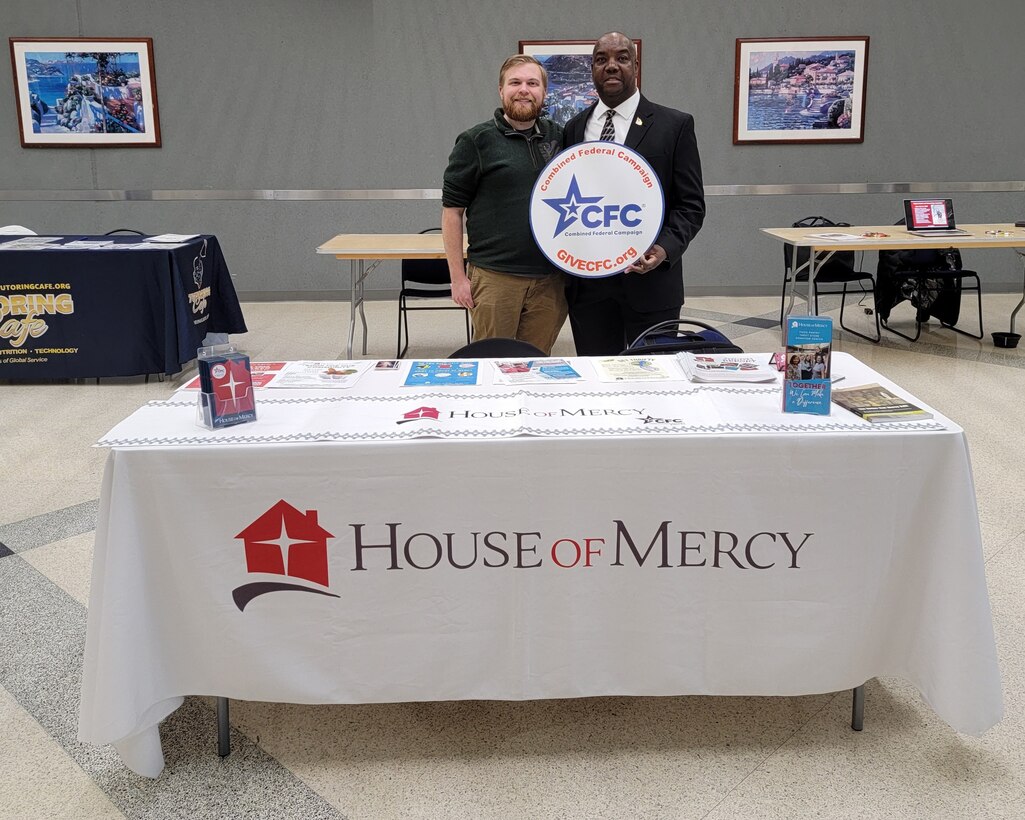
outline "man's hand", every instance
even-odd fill
[[[666,258],[666,252],[660,245],[654,244],[638,261],[626,268],[625,273],[638,273],[642,274],[654,269],[660,265]]]
[[[471,309],[475,306],[471,293],[471,285],[467,276],[452,276],[452,297],[454,302],[464,308]]]
[[[442,230],[443,242],[450,275],[452,296],[454,303],[471,310],[474,306],[470,283],[465,271],[463,243],[463,228],[464,208],[442,207]]]

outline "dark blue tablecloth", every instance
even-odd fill
[[[203,235],[180,247],[154,246],[152,250],[82,249],[38,249],[0,250],[0,379],[35,379],[105,377],[177,372],[196,355],[198,346],[208,332],[236,334],[247,330],[238,299],[216,237]],[[62,237],[60,244],[83,239],[113,241],[122,244],[139,243],[140,237],[78,237]],[[0,237],[5,243],[16,237]]]

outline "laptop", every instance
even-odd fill
[[[927,199],[925,200],[904,200],[905,222],[908,232],[918,236],[930,237],[941,236],[956,236],[969,235],[968,231],[957,229],[955,223],[952,199]]]

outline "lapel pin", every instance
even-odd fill
[[[638,126],[642,126],[643,122],[638,116],[635,120],[635,124]]]

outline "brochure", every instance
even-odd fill
[[[269,388],[328,389],[339,389],[352,387],[369,367],[371,362],[364,360],[351,361],[347,360],[338,361],[298,361],[287,363],[282,370],[272,377],[265,386]]]
[[[785,368],[782,394],[783,400],[782,408],[784,412],[829,415],[830,411],[832,318],[825,316],[809,316],[789,316],[786,321],[785,340]]]
[[[521,360],[502,360],[493,362],[495,370],[492,383],[504,385],[562,382],[569,383],[583,381],[582,377],[566,359],[556,358]]]
[[[772,382],[777,380],[778,371],[764,356],[756,357],[751,355],[731,354],[700,354],[688,352],[677,353],[678,361],[690,381],[709,383],[734,382]]]
[[[445,360],[443,361],[412,361],[404,386],[446,386],[477,385],[479,362],[467,360]]]
[[[831,401],[872,423],[884,422],[924,420],[933,418],[933,414],[896,395],[886,388],[876,383],[834,390]]]
[[[603,382],[659,381],[666,380],[679,380],[681,375],[673,364],[675,357],[666,355],[649,357],[631,356],[620,356],[592,360],[599,378]]]
[[[266,386],[285,366],[286,362],[251,362],[250,366],[252,383],[253,387],[258,389]],[[200,390],[201,377],[197,376],[194,379],[177,389],[181,390]]]
[[[237,351],[232,344],[199,348],[197,359],[201,388],[197,398],[197,424],[210,429],[217,429],[255,421],[257,416],[252,382],[249,356]]]

